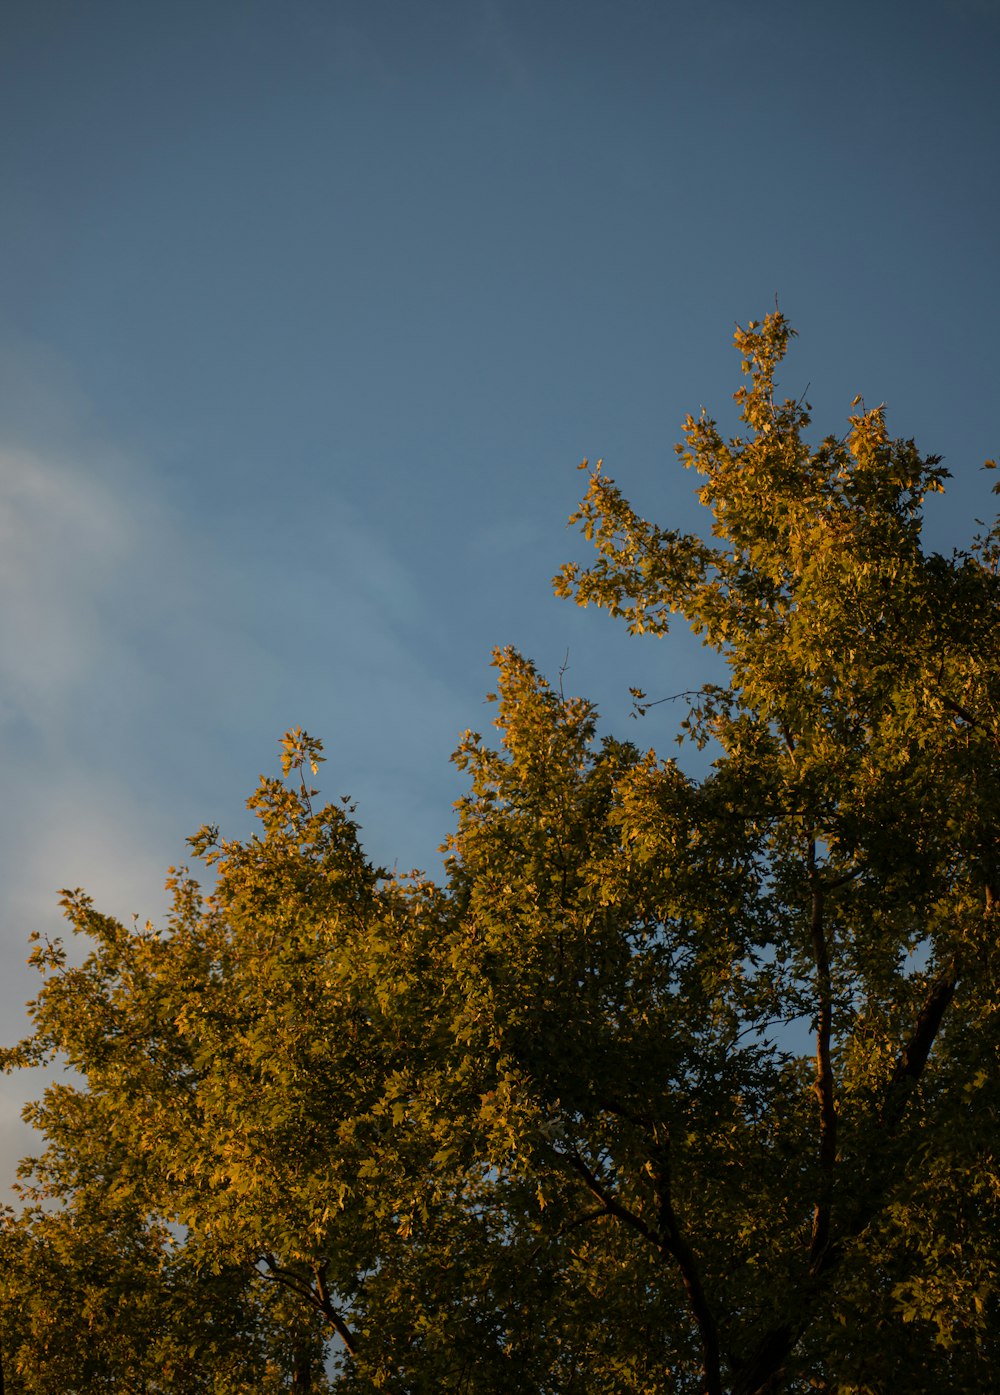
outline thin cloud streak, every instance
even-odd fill
[[[161,923],[167,907],[162,885],[168,866],[186,858],[185,838],[204,820],[220,821],[237,835],[249,826],[241,805],[261,769],[273,771],[280,732],[300,722],[327,738],[330,758],[324,794],[353,793],[379,859],[417,860],[410,848],[433,849],[443,836],[448,803],[426,787],[432,764],[440,770],[463,727],[458,700],[418,646],[429,619],[416,579],[357,513],[328,497],[303,522],[182,515],[149,471],[110,445],[96,465],[94,443],[82,434],[78,454],[0,444],[0,724],[6,736],[5,799],[0,815],[0,869],[5,891],[0,919],[0,952],[6,967],[0,997],[7,1042],[28,1030],[23,1004],[38,991],[39,977],[25,966],[30,931],[59,936],[65,928],[57,905],[59,888],[83,886],[103,913]],[[16,1116],[38,1082],[13,1078],[0,1095],[0,1163],[23,1153],[27,1136]]]
[[[101,624],[99,609],[101,594],[132,552],[126,511],[102,482],[78,477],[68,466],[18,450],[0,449],[0,583],[5,601],[0,611],[0,682],[5,712],[37,722],[51,716],[61,697],[87,676],[99,659]]]

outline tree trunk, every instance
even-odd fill
[[[307,1349],[296,1354],[292,1380],[292,1389],[298,1391],[307,1391],[312,1389],[313,1360],[312,1353]],[[1,1387],[0,1395],[3,1395]]]

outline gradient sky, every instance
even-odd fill
[[[2,0],[0,26],[0,735],[0,1009],[6,1041],[20,1036],[36,977],[24,967],[29,929],[58,934],[57,888],[83,884],[110,914],[158,917],[165,871],[204,820],[245,831],[242,803],[261,771],[275,772],[280,733],[298,723],[327,742],[324,793],[355,795],[369,853],[381,863],[433,867],[463,784],[447,760],[465,727],[484,728],[492,645],[516,644],[554,679],[569,650],[568,689],[598,700],[608,728],[670,753],[675,715],[667,705],[630,724],[629,683],[658,696],[701,681],[706,660],[689,636],[630,641],[609,619],[552,598],[550,576],[581,547],[564,525],[582,487],[578,461],[601,456],[638,508],[662,523],[701,528],[693,484],[672,456],[682,417],[702,404],[728,423],[738,371],[731,330],[779,303],[801,334],[782,379],[791,396],[809,386],[818,437],[841,427],[855,393],[887,403],[890,429],[943,456],[956,477],[929,519],[935,547],[962,546],[994,503],[980,463],[997,452],[1000,6],[993,0],[740,0]],[[0,1168],[27,1145],[17,1116],[26,1081],[11,1080],[0,1097]]]

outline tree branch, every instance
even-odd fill
[[[356,1338],[332,1302],[326,1280],[327,1272],[327,1264],[321,1264],[315,1268],[316,1287],[320,1302],[319,1306],[321,1311],[336,1331],[349,1355],[356,1356],[357,1352]]]
[[[819,1110],[819,1145],[820,1189],[814,1208],[810,1247],[810,1264],[816,1266],[829,1243],[833,1187],[833,1175],[836,1158],[836,1110],[831,1052],[832,1024],[832,998],[829,956],[824,924],[824,890],[817,871],[815,840],[811,839],[808,846],[808,870],[812,893],[811,936],[815,967],[819,1010],[816,1037],[816,1073],[813,1087]]]
[[[942,693],[940,696],[943,706],[964,721],[970,728],[983,732],[994,740],[998,740],[996,731],[990,726],[978,718],[966,707]]]
[[[531,1265],[548,1245],[570,1233],[574,1230],[608,1215],[612,1214],[604,1203],[595,1208],[581,1213],[557,1228],[555,1232],[544,1236],[540,1242],[534,1247],[528,1256],[526,1264]],[[0,1395],[3,1395],[2,1389]]]
[[[899,1055],[881,1111],[881,1122],[891,1128],[899,1122],[910,1094],[921,1076],[947,1009],[955,993],[959,980],[958,964],[953,962],[939,977],[928,993],[910,1038]]]
[[[625,1224],[636,1231],[659,1250],[663,1248],[661,1237],[644,1222],[641,1217],[624,1205],[602,1185],[600,1181],[575,1150],[564,1155],[592,1194],[602,1205],[607,1214],[615,1216]]]
[[[695,1254],[682,1233],[672,1202],[668,1147],[658,1149],[656,1182],[660,1209],[660,1222],[665,1238],[663,1247],[672,1255],[678,1265],[691,1309],[698,1327],[703,1349],[706,1395],[721,1395],[720,1340],[717,1323],[709,1305],[701,1280]]]
[[[855,880],[862,874],[863,867],[856,867],[832,879],[822,883],[823,889],[827,893],[839,889],[844,886]]]
[[[278,1264],[274,1254],[265,1254],[262,1258],[269,1272],[265,1275],[303,1299],[324,1316],[340,1338],[350,1356],[357,1356],[357,1340],[332,1302],[325,1280],[325,1265],[314,1270],[316,1288],[300,1275]]]
[[[879,1117],[887,1138],[891,1138],[902,1117],[911,1092],[923,1073],[935,1040],[960,979],[959,965],[956,961],[943,972],[929,990],[912,1032],[899,1055]],[[808,1317],[799,1322],[782,1324],[767,1332],[751,1356],[738,1369],[732,1395],[765,1395],[774,1389],[792,1350],[810,1322]],[[846,1242],[858,1238],[881,1211],[892,1179],[884,1172],[864,1205],[858,1208],[831,1245],[828,1234],[825,1244],[816,1255],[811,1254],[810,1285],[812,1301],[833,1278],[843,1258]],[[996,901],[992,887],[986,889],[987,915]],[[817,1226],[814,1219],[814,1243]]]
[[[722,1395],[720,1349],[718,1328],[702,1285],[695,1256],[682,1233],[671,1202],[669,1170],[666,1149],[660,1149],[656,1161],[656,1184],[662,1231],[653,1230],[641,1217],[620,1202],[600,1181],[575,1150],[566,1155],[571,1165],[609,1214],[615,1216],[653,1245],[661,1255],[671,1257],[677,1265],[702,1345],[705,1395]]]

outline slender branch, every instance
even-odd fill
[[[356,1339],[333,1304],[327,1283],[327,1266],[325,1263],[317,1266],[314,1271],[321,1310],[337,1333],[350,1356],[356,1356],[357,1352]]]
[[[891,1127],[899,1122],[910,1094],[923,1072],[946,1011],[954,996],[959,980],[958,964],[953,962],[942,972],[928,993],[912,1033],[899,1055],[881,1111],[881,1122]]]
[[[946,1010],[954,994],[958,979],[957,968],[953,967],[939,977],[928,994],[913,1031],[898,1060],[882,1110],[881,1120],[889,1135],[900,1119],[913,1086],[921,1076]],[[808,1324],[808,1319],[794,1325],[782,1324],[766,1334],[756,1350],[740,1369],[733,1395],[760,1395],[772,1388],[791,1351]],[[891,1179],[884,1175],[866,1203],[858,1209],[831,1245],[828,1230],[821,1248],[816,1252],[816,1218],[814,1214],[811,1277],[813,1297],[833,1277],[844,1255],[846,1241],[857,1238],[882,1210]]]
[[[357,1356],[357,1339],[331,1301],[325,1278],[325,1266],[315,1269],[316,1287],[294,1272],[279,1265],[272,1254],[264,1254],[263,1259],[269,1272],[266,1276],[302,1298],[325,1317],[340,1338],[350,1356]]]
[[[598,1107],[612,1114],[637,1128],[647,1131],[652,1134],[655,1130],[656,1125],[651,1115],[633,1113],[613,1099],[602,1095],[597,1101]]]
[[[820,1189],[814,1208],[810,1247],[810,1262],[815,1267],[829,1243],[833,1187],[833,1174],[836,1157],[836,1110],[831,1052],[832,1024],[832,997],[829,955],[824,924],[824,890],[817,871],[815,839],[810,839],[808,847],[808,870],[812,893],[811,936],[815,967],[819,1010],[816,1037],[816,1071],[813,1090],[819,1107],[819,1145]]]
[[[698,1327],[703,1347],[706,1395],[722,1395],[720,1352],[721,1351],[718,1327],[702,1284],[695,1255],[682,1232],[672,1202],[668,1148],[663,1146],[658,1150],[656,1183],[660,1207],[660,1225],[665,1238],[665,1246],[673,1256],[679,1268],[690,1306]]]
[[[262,1257],[269,1272],[263,1276],[287,1288],[315,1306],[316,1302],[316,1296],[310,1284],[299,1275],[279,1265],[273,1255],[267,1254]]]
[[[602,1183],[575,1151],[565,1156],[591,1192],[611,1215],[615,1216],[649,1242],[663,1255],[671,1257],[677,1265],[701,1341],[703,1355],[704,1395],[722,1395],[720,1348],[718,1328],[702,1285],[694,1253],[682,1234],[671,1200],[669,1171],[665,1149],[661,1149],[657,1158],[657,1193],[660,1205],[661,1231],[654,1230],[637,1214],[622,1203]]]
[[[989,725],[985,723],[963,705],[941,693],[940,698],[944,707],[959,717],[971,728],[983,732],[995,741],[998,739],[996,731]]]
[[[832,1030],[832,991],[829,952],[824,922],[825,896],[830,887],[824,885],[818,871],[815,839],[810,839],[807,849],[807,863],[811,895],[810,933],[815,966],[818,1004],[816,1039],[816,1067],[813,1090],[819,1109],[819,1192],[814,1206],[809,1249],[810,1279],[814,1284],[824,1270],[829,1270],[831,1253],[841,1253],[831,1251],[830,1242],[834,1170],[836,1159],[837,1118],[831,1050]],[[781,1323],[768,1331],[748,1358],[736,1365],[733,1395],[764,1395],[777,1387],[789,1356],[806,1324]],[[858,873],[852,873],[832,884],[839,887]]]
[[[953,999],[960,977],[960,968],[957,962],[949,966],[930,988],[911,1034],[899,1055],[880,1115],[885,1138],[890,1139],[903,1114],[908,1098],[923,1072],[948,1007]],[[737,1368],[732,1395],[764,1395],[775,1388],[791,1352],[811,1320],[808,1315],[796,1322],[779,1324],[766,1333],[750,1357]],[[832,1281],[844,1257],[847,1242],[858,1238],[883,1209],[893,1177],[884,1171],[864,1204],[858,1207],[831,1244],[828,1235],[824,1246],[812,1258],[809,1280],[810,1301],[814,1303],[822,1289]],[[989,915],[997,900],[994,888],[986,887],[986,910]]]
[[[658,699],[646,701],[644,698],[639,705],[643,711],[654,706],[669,702],[675,701],[685,698],[702,695],[702,689],[695,690],[686,690]]]
[[[575,1150],[565,1155],[573,1168],[582,1179],[587,1188],[602,1205],[608,1215],[612,1215],[637,1232],[659,1250],[664,1249],[661,1237],[644,1222],[641,1217],[620,1202],[614,1194],[608,1191]]]
[[[827,893],[839,889],[844,886],[855,880],[862,874],[863,867],[856,867],[832,879],[823,882],[823,890]]]
[[[603,1203],[591,1210],[583,1212],[563,1224],[554,1232],[544,1236],[528,1255],[527,1264],[532,1264],[545,1248],[556,1240],[560,1239],[578,1228],[611,1214],[607,1206]]]

